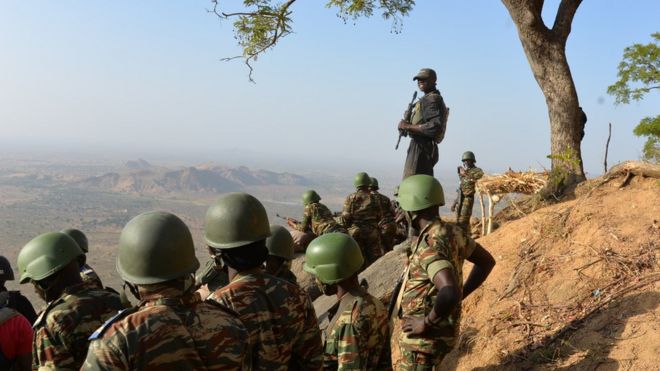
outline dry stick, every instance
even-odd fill
[[[608,150],[610,142],[611,136],[611,128],[612,126],[610,121],[609,125],[608,136],[606,144],[604,159],[604,173],[607,173],[607,164]]]

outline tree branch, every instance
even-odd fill
[[[554,24],[552,28],[552,32],[561,40],[565,42],[569,35],[571,30],[571,25],[575,14],[582,0],[562,0],[558,8],[557,13]]]

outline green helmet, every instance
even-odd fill
[[[442,206],[445,204],[444,197],[444,193],[441,185],[437,179],[429,175],[420,174],[407,177],[400,185],[399,192],[397,199],[402,209],[406,211],[419,211],[434,206]]]
[[[30,241],[20,250],[17,260],[21,284],[25,283],[31,280],[36,281],[42,280],[49,277],[63,268],[83,254],[77,243],[69,236],[61,232],[51,232],[37,236]]]
[[[77,229],[65,229],[61,231],[61,232],[66,234],[73,239],[75,240],[78,245],[84,253],[88,253],[88,241],[86,235],[81,231]]]
[[[0,256],[0,281],[7,281],[14,280],[14,274],[11,266],[7,258],[3,256]]]
[[[302,196],[302,199],[303,205],[307,205],[311,203],[318,202],[322,199],[321,198],[315,190],[309,190],[305,191]]]
[[[194,272],[199,268],[199,262],[195,256],[193,240],[190,231],[183,221],[173,214],[159,211],[141,213],[129,221],[124,227],[120,235],[119,250],[116,265],[117,271],[124,281],[140,285],[145,285],[163,282],[178,278]]]
[[[376,178],[372,177],[370,177],[370,187],[376,189],[374,190],[378,190],[379,188],[378,180]]]
[[[361,186],[369,186],[371,182],[371,180],[368,174],[364,172],[357,173],[354,179],[354,186],[357,188]]]
[[[357,272],[362,267],[364,260],[360,249],[356,241],[348,235],[343,233],[326,233],[314,239],[307,247],[303,269],[307,272],[317,276],[322,283],[329,284],[337,283],[350,277]]]
[[[294,241],[289,231],[285,228],[279,225],[271,225],[270,230],[271,236],[266,239],[266,246],[269,252],[269,255],[281,257],[287,260],[292,260],[294,256]]]
[[[213,248],[228,249],[239,247],[258,241],[263,240],[270,236],[270,228],[266,210],[259,200],[253,196],[246,193],[237,192],[227,194],[216,201],[208,208],[205,219],[205,239],[208,246]]]
[[[471,151],[467,151],[463,153],[462,157],[462,161],[471,160],[471,161],[476,162],[476,159],[474,153]]]

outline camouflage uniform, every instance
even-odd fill
[[[386,196],[376,191],[371,192],[378,198],[383,215],[378,224],[380,232],[382,246],[385,251],[390,251],[394,245],[394,241],[397,233],[397,226],[394,220],[394,211],[391,200]]]
[[[213,293],[207,300],[213,300],[235,311],[249,331],[249,339],[252,346],[252,368],[256,370],[284,370],[293,369],[320,370],[322,365],[322,344],[314,309],[308,296],[297,286],[267,274],[258,269],[251,269],[237,274],[229,284]]]
[[[66,288],[59,298],[50,302],[34,323],[33,356],[33,369],[45,368],[70,369],[78,369],[83,365],[89,342],[88,338],[96,328],[123,308],[118,295],[105,289],[98,289],[92,284],[85,282]]]
[[[476,182],[479,179],[484,175],[483,171],[477,167],[473,167],[465,170],[465,175],[459,175],[460,181],[460,191],[462,199],[460,210],[457,210],[457,224],[463,228],[467,232],[468,236],[471,234],[471,229],[470,220],[473,208]]]
[[[294,273],[290,270],[288,266],[282,265],[280,269],[274,275],[274,276],[296,285],[299,286],[297,282],[297,278]]]
[[[191,293],[184,293],[183,288],[174,288],[168,283],[139,286],[141,300],[140,306],[123,311],[105,324],[94,333],[85,362],[84,369],[95,370],[134,370],[138,369],[153,370],[233,370],[246,369],[249,356],[248,332],[234,313],[214,302],[203,302]]]
[[[380,204],[376,196],[366,191],[358,190],[347,197],[344,203],[342,214],[343,223],[348,229],[348,234],[356,240],[365,258],[365,268],[379,258],[383,253],[378,223],[382,219],[383,215]]]
[[[476,247],[476,243],[466,235],[462,229],[437,219],[421,231],[419,239],[413,244],[406,276],[400,295],[400,305],[397,311],[399,319],[406,316],[417,317],[427,316],[434,306],[438,291],[432,280],[436,273],[444,269],[450,269],[458,286],[458,291],[462,293],[463,277],[462,270],[464,259],[470,256]],[[398,370],[429,369],[439,365],[443,358],[454,346],[460,328],[461,308],[460,302],[448,317],[443,319],[425,334],[411,338],[405,333],[401,331],[397,338],[392,338],[392,347],[398,346],[402,356]]]
[[[100,289],[104,288],[102,281],[98,275],[90,266],[86,264],[82,264],[80,268],[80,276],[84,282],[90,282],[94,286]]]
[[[390,358],[388,345],[389,337],[387,313],[382,303],[376,298],[361,290],[355,290],[355,292],[345,294],[340,301],[338,310],[331,321],[330,325],[324,332],[324,369],[331,370],[384,370],[389,369]]]
[[[296,230],[303,232],[313,232],[317,237],[325,233],[334,232],[345,232],[345,230],[335,221],[331,212],[325,205],[319,202],[316,202],[305,205],[302,220],[296,225]]]

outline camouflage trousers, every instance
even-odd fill
[[[397,316],[393,316],[390,321],[391,331],[390,345],[391,351],[392,369],[398,371],[421,370],[440,370],[440,364],[444,358],[451,350],[453,346],[448,345],[442,342],[436,342],[432,353],[416,351],[411,349],[400,341],[403,336],[401,329],[402,320]]]
[[[363,254],[365,261],[363,268],[363,270],[383,255],[380,232],[377,226],[363,225],[360,226],[354,225],[348,228],[348,234],[356,240]]]
[[[463,200],[460,210],[458,210],[457,215],[457,224],[461,227],[466,231],[468,236],[472,235],[471,234],[471,228],[470,221],[473,209],[474,201],[474,196],[465,196]]]

